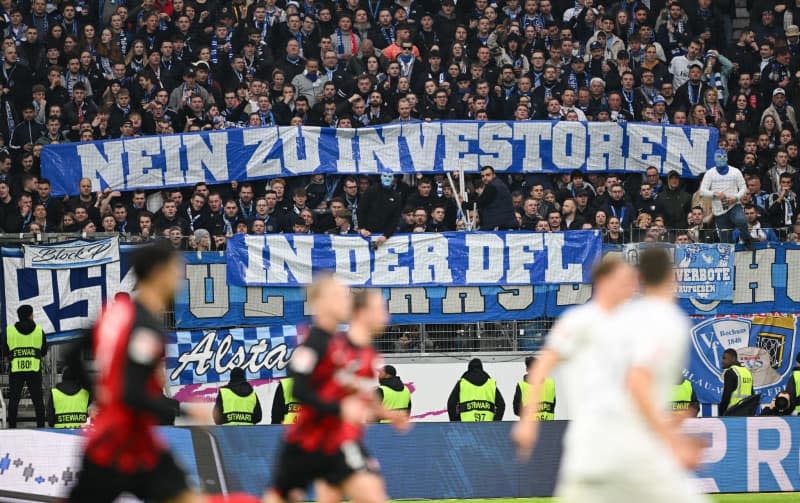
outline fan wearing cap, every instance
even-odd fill
[[[771,104],[762,112],[761,121],[762,125],[764,120],[767,116],[771,116],[774,120],[778,130],[788,127],[792,128],[794,131],[798,131],[798,126],[796,112],[793,106],[787,103],[786,91],[779,87],[772,90]]]
[[[702,81],[703,69],[702,65],[692,63],[688,68],[688,79],[680,86],[675,90],[675,100],[681,107],[688,110],[695,105],[704,103],[704,98],[708,85]]]
[[[714,157],[715,166],[709,169],[704,176],[699,191],[701,196],[712,200],[712,209],[721,242],[728,243],[733,242],[731,231],[735,228],[744,240],[747,249],[751,249],[751,240],[741,201],[747,192],[746,184],[740,170],[728,165],[727,151],[721,148],[715,152]]]
[[[188,105],[191,97],[195,94],[199,94],[205,103],[209,102],[210,96],[208,92],[196,82],[195,68],[188,68],[184,71],[183,78],[183,83],[178,86],[171,92],[168,104],[168,108],[175,110],[180,110],[183,106]]]
[[[758,20],[752,24],[755,33],[756,39],[759,44],[770,39],[774,41],[780,39],[784,34],[782,23],[776,21],[776,15],[772,7],[774,3],[770,1],[769,5],[760,10],[760,16]]]
[[[785,33],[788,48],[793,58],[799,56],[800,56],[800,28],[795,24],[791,24],[786,28]],[[784,23],[786,22],[786,18],[793,15],[791,10],[784,15]]]

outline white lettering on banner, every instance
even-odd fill
[[[430,314],[430,301],[425,288],[390,288],[388,298],[388,307],[390,314]]]
[[[184,142],[187,158],[186,180],[205,180],[211,183],[228,181],[227,135],[225,131],[208,133],[205,141],[203,136],[197,135],[191,135],[184,137]],[[207,171],[211,176],[206,176]]]
[[[245,241],[248,253],[245,275],[249,282],[259,282],[264,281],[266,271],[266,283],[288,283],[290,271],[297,282],[303,284],[310,284],[312,280],[312,253],[314,241],[313,236],[293,235],[293,241],[294,249],[285,235],[265,235],[261,236],[247,235]],[[264,252],[268,255],[265,265]]]
[[[331,245],[335,255],[336,265],[336,274],[344,281],[350,284],[366,284],[370,277],[370,257],[369,242],[359,236],[343,236],[331,235]]]
[[[550,140],[552,133],[552,127],[550,123],[534,122],[523,122],[515,124],[514,133],[514,140],[524,140],[525,152],[522,162],[522,170],[525,172],[535,172],[542,171],[543,165],[541,150],[541,140]]]
[[[88,309],[87,315],[69,316],[59,316],[60,331],[79,330],[87,327],[87,320],[92,320],[96,319],[102,305],[99,301],[102,297],[102,290],[101,285],[88,286],[84,288],[72,289],[70,278],[72,271],[68,269],[55,270],[56,276],[56,283],[55,287],[59,288],[59,302],[60,306],[64,307],[76,304],[80,302],[86,302]],[[102,266],[86,267],[86,273],[88,278],[103,278]]]
[[[788,298],[795,302],[800,302],[800,281],[794,280],[789,281],[788,278],[800,278],[800,250],[794,249],[785,249],[786,257],[785,256],[786,263],[787,278],[786,285],[787,292],[786,293]]]
[[[246,287],[246,300],[244,306],[244,317],[284,317],[284,297],[280,295],[266,295],[265,289],[258,287]],[[225,283],[224,279],[226,275],[222,274],[223,279],[222,282]]]
[[[94,189],[100,189],[99,179],[103,181],[110,187],[122,187],[126,185],[124,176],[122,156],[123,150],[123,144],[121,140],[104,142],[100,151],[99,145],[91,143],[80,144],[76,146],[76,152],[80,160],[82,171],[82,177],[88,178],[92,181]]]
[[[659,156],[653,153],[653,145],[657,145],[664,144],[667,149],[669,145],[665,144],[663,138],[663,127],[659,126],[630,123],[627,123],[627,127],[629,143],[628,148],[628,156],[626,162],[626,170],[644,172],[648,166],[654,166],[658,168],[659,172],[663,172],[663,159]]]
[[[358,135],[360,158],[359,167],[358,171],[361,173],[377,173],[379,170],[378,162],[386,169],[394,169],[395,166],[401,166],[399,147],[399,137],[401,132],[400,128],[367,128],[356,130]]]
[[[401,129],[400,140],[406,142],[414,170],[421,170],[426,166],[434,166],[436,157],[436,151],[441,135],[441,126],[434,122],[424,122],[420,123],[401,123]]]
[[[414,267],[411,274],[411,282],[416,284],[436,282],[446,284],[452,282],[452,275],[447,261],[448,255],[448,242],[446,238],[438,234],[417,233],[410,235],[414,254]]]
[[[508,251],[509,264],[506,279],[507,283],[518,284],[530,281],[530,270],[525,266],[534,263],[534,251],[542,251],[544,244],[544,233],[538,233],[534,234],[509,234],[506,238],[506,244]]]
[[[240,344],[233,350],[233,335],[228,333],[221,337],[215,348],[218,332],[210,331],[190,350],[179,355],[177,359],[178,364],[170,375],[170,380],[176,380],[187,367],[194,364],[194,375],[203,376],[213,368],[214,372],[218,374],[224,374],[235,368],[246,367],[250,372],[257,373],[263,370],[282,370],[288,365],[290,352],[287,344],[280,344],[270,348],[267,340],[262,339],[245,351],[244,346]]]
[[[706,156],[706,148],[710,139],[710,129],[706,128],[694,128],[690,130],[691,139],[687,137],[683,130],[677,132],[672,128],[663,128],[665,144],[670,146],[667,150],[666,164],[670,166],[681,166],[684,159],[694,175],[699,175],[705,171],[698,168],[705,164]]]
[[[553,129],[552,158],[553,164],[560,169],[578,169],[582,167],[586,159],[586,149],[587,145],[586,136],[586,130],[584,124],[579,122],[566,121],[562,121],[557,123]]]
[[[255,149],[245,165],[246,172],[248,177],[264,177],[272,175],[279,175],[281,172],[281,160],[278,158],[274,158],[274,153],[279,136],[279,128],[275,127],[269,128],[246,128],[242,130],[243,138],[243,146],[257,145]]]
[[[449,314],[481,313],[485,311],[485,300],[478,287],[448,287],[442,301],[442,314]]]
[[[774,302],[775,298],[771,268],[775,261],[775,249],[768,248],[756,250],[751,253],[736,253],[734,261],[735,265],[735,283],[733,304],[749,303]]]
[[[746,418],[747,432],[747,492],[760,492],[760,470],[762,463],[767,466],[781,491],[794,491],[793,486],[782,463],[787,457],[792,449],[792,439],[791,430],[785,419],[779,418],[761,417],[757,418]],[[779,440],[775,449],[761,449],[760,434],[762,430],[772,430],[777,431]]]
[[[507,311],[519,311],[527,309],[533,303],[534,297],[534,287],[530,286],[521,286],[519,287],[504,287],[502,292],[497,294],[497,303]]]
[[[548,263],[545,272],[545,281],[548,283],[579,283],[582,279],[582,268],[580,264],[571,263],[564,267],[563,262],[564,233],[544,233],[544,245],[547,251]]]
[[[600,171],[613,170],[620,166],[624,166],[624,159],[622,150],[624,134],[623,128],[618,123],[603,123],[591,122],[587,124],[590,137],[589,154],[586,161],[586,167],[587,171]]]
[[[308,170],[312,170],[320,165],[319,150],[317,140],[308,134],[303,135],[303,129],[299,127],[290,127],[288,128],[280,128],[281,134],[284,168],[293,172],[304,171],[298,168],[302,167]]]
[[[409,172],[476,171],[483,165],[491,165],[499,171],[536,172],[578,168],[594,171],[604,170],[642,172],[651,164],[663,172],[674,168],[686,175],[698,175],[704,171],[715,136],[709,128],[635,124],[528,121],[521,122],[501,121],[473,122],[449,121],[444,123],[391,124],[368,129],[327,129],[310,126],[264,127],[101,141],[75,145],[49,145],[42,154],[44,175],[55,181],[54,194],[76,193],[72,172],[68,181],[60,165],[79,163],[82,175],[91,179],[96,190],[108,187],[130,190],[193,184],[199,182],[218,183],[237,178],[254,179],[293,174],[311,174],[324,165],[325,170],[340,173],[375,173],[381,170]]]
[[[5,290],[5,298],[6,320],[17,320],[16,310],[22,303],[32,305],[34,312],[34,318],[42,327],[45,333],[52,333],[57,331],[57,320],[51,320],[44,308],[54,304],[54,289],[45,286],[51,284],[52,270],[36,270],[36,283],[44,287],[38,289],[38,295],[24,298],[20,298],[20,280],[18,274],[24,266],[22,257],[3,257],[3,263]]]
[[[490,165],[495,169],[501,171],[505,171],[511,166],[513,158],[510,141],[513,137],[513,131],[510,125],[503,123],[488,123],[479,130],[479,146],[483,153],[479,159],[480,165]]]
[[[120,262],[112,262],[101,266],[83,267],[53,270],[45,269],[25,269],[23,258],[5,256],[3,260],[3,272],[6,283],[5,296],[5,319],[12,322],[17,319],[16,309],[22,304],[30,304],[34,310],[34,318],[42,327],[45,333],[52,334],[87,328],[97,316],[103,305],[103,299],[112,299],[120,291],[131,292],[134,282],[133,271],[129,270],[123,278],[120,271]],[[85,277],[87,281],[100,283],[76,288],[76,277]],[[68,310],[76,306],[85,306],[78,313],[70,316]],[[27,271],[27,280],[22,278],[20,271]]]
[[[464,241],[468,251],[468,268],[466,274],[466,283],[482,283],[487,284],[498,283],[501,279],[503,275],[504,263],[504,245],[503,241],[499,236],[490,234],[467,234]]]
[[[127,155],[127,176],[126,185],[130,185],[144,187],[154,187],[163,186],[164,182],[164,167],[154,167],[153,162],[153,157],[161,153],[161,142],[159,137],[139,137],[128,140],[124,142],[125,151]]]
[[[187,173],[183,171],[181,157],[182,153],[181,151],[182,141],[180,136],[174,135],[170,135],[161,137],[161,142],[162,150],[165,160],[165,168],[164,179],[165,185],[176,185],[187,184]]]
[[[222,317],[229,311],[229,297],[225,280],[226,269],[224,264],[186,264],[186,280],[190,305],[189,309],[205,318]],[[208,301],[209,283],[211,291],[210,302]]]
[[[700,438],[711,437],[707,444],[707,446],[702,452],[701,463],[705,465],[711,465],[723,461],[727,453],[728,440],[727,435],[727,429],[725,424],[720,418],[704,418],[701,420],[688,420],[681,423],[683,433]],[[715,493],[719,492],[719,487],[716,481],[713,477],[697,478],[698,488],[704,493]]]
[[[449,125],[445,139],[445,153],[443,161],[443,168],[447,171],[456,171],[465,166],[478,166],[478,154],[470,153],[470,142],[478,140],[479,134],[479,124],[471,122],[455,123]]]
[[[358,172],[356,155],[353,144],[356,134],[356,130],[352,129],[335,129],[338,148],[338,157],[336,163],[336,172],[341,174],[354,173]]]
[[[393,236],[387,240],[379,247],[374,251],[374,270],[372,276],[372,284],[376,286],[397,284],[401,285],[405,285],[409,284],[409,268],[399,266],[399,254],[404,254],[408,252],[408,236]]]

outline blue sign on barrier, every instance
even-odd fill
[[[414,173],[440,173],[462,169],[474,173],[487,164],[500,172],[519,173],[554,173],[580,169],[595,172],[617,171],[642,173],[650,166],[656,166],[663,175],[675,169],[684,177],[698,177],[712,164],[719,133],[716,128],[609,122],[528,121],[518,122],[437,121],[405,123],[355,129],[338,129],[307,126],[247,128],[52,145],[46,145],[41,154],[43,175],[51,181],[53,195],[77,194],[78,180],[84,177],[91,179],[94,190],[109,188],[126,191],[192,185],[199,182],[215,184],[319,173],[343,174]]]

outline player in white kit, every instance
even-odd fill
[[[609,440],[604,430],[613,426],[613,418],[609,412],[617,409],[624,382],[624,375],[619,368],[609,364],[616,350],[613,344],[609,344],[613,329],[611,321],[616,309],[631,298],[638,287],[635,270],[621,259],[606,257],[593,271],[593,299],[585,304],[569,309],[556,322],[528,377],[530,388],[530,398],[520,420],[513,428],[512,437],[519,449],[521,457],[529,457],[538,436],[538,423],[535,418],[537,404],[543,380],[559,367],[560,403],[565,403],[571,420],[565,438],[557,494],[563,496],[564,490],[583,478],[602,477],[605,461],[619,445]]]
[[[698,465],[702,445],[680,433],[680,420],[671,411],[671,391],[676,380],[683,372],[689,355],[690,320],[675,302],[675,277],[670,254],[664,248],[649,248],[639,254],[639,275],[643,291],[642,297],[632,301],[618,310],[612,322],[617,329],[615,346],[621,349],[619,364],[627,370],[625,379],[627,395],[622,402],[622,412],[617,417],[612,435],[622,446],[610,468],[610,476],[598,487],[593,488],[600,497],[588,498],[581,495],[573,501],[641,501],[649,503],[698,503],[709,501],[695,490],[689,469]]]

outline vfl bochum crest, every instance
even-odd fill
[[[717,318],[703,321],[694,326],[691,336],[693,353],[689,365],[689,377],[695,385],[700,401],[706,403],[713,403],[719,400],[722,382],[722,356],[725,349],[731,348],[737,351],[740,362],[752,371],[755,389],[762,393],[764,401],[768,401],[784,388],[791,372],[795,365],[796,346],[795,339],[797,321],[794,315],[760,315],[762,316]]]

